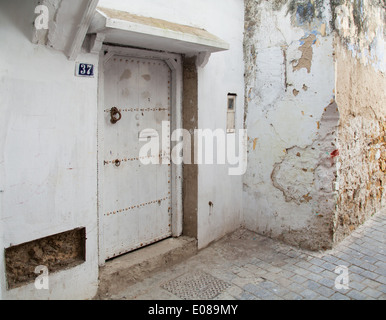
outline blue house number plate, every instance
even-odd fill
[[[94,65],[92,64],[81,63],[77,63],[76,68],[76,76],[83,77],[94,77]]]

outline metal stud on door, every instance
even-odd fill
[[[104,243],[106,260],[171,236],[171,166],[163,164],[154,164],[144,165],[145,161],[152,158],[149,153],[144,160],[140,156],[140,149],[146,144],[139,141],[140,133],[150,129],[154,132],[162,133],[162,122],[170,120],[170,69],[163,61],[115,56],[105,63],[104,86],[105,107],[104,142],[104,162],[103,171],[104,187],[103,196],[104,220]],[[160,154],[160,157],[166,157],[170,158],[170,154]]]

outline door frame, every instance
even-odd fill
[[[99,59],[98,82],[98,108],[97,112],[98,118],[97,129],[97,206],[98,228],[98,257],[99,265],[103,266],[107,260],[104,243],[104,225],[103,221],[104,217],[104,207],[103,198],[104,186],[103,169],[104,161],[103,157],[104,153],[104,93],[104,64],[116,55],[134,58],[151,59],[164,61],[170,68],[172,77],[171,86],[171,132],[182,127],[182,104],[183,82],[182,60],[181,55],[162,52],[114,46],[104,45],[100,53]],[[183,210],[182,195],[183,173],[182,165],[176,165],[171,160],[171,174],[172,178],[171,182],[172,210],[172,236],[177,237],[181,236],[183,227]],[[177,143],[171,141],[171,151]]]

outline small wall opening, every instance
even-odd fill
[[[5,249],[5,260],[6,266],[7,288],[9,290],[34,282],[39,275],[39,272],[35,273],[37,267],[42,266],[47,268],[50,274],[56,272],[74,267],[86,261],[85,252],[86,228],[80,228],[29,242],[19,245],[10,247]]]
[[[227,99],[227,133],[235,133],[235,120],[236,104],[236,100],[237,94],[231,93],[229,93]]]

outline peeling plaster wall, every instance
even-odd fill
[[[336,75],[336,99],[341,115],[338,140],[340,154],[338,167],[339,195],[335,225],[334,238],[336,242],[348,235],[368,218],[386,206],[386,105],[386,90],[385,28],[386,10],[384,1],[342,1],[336,9]]]
[[[249,141],[248,154],[248,169],[244,179],[244,222],[246,227],[261,234],[280,239],[288,243],[315,250],[330,248],[333,242],[333,220],[336,201],[334,182],[336,178],[337,130],[339,115],[334,99],[334,84],[335,76],[333,50],[333,37],[331,26],[331,9],[329,1],[268,1],[246,0],[244,51],[246,91],[245,96],[245,125],[248,130]]]

